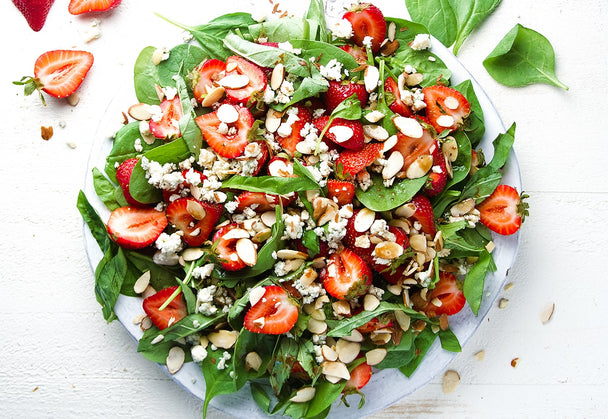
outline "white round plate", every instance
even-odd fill
[[[388,407],[423,386],[445,369],[456,354],[442,349],[437,339],[414,374],[409,379],[397,370],[381,370],[375,371],[369,384],[365,387],[366,403],[361,409],[357,409],[358,396],[349,396],[351,407],[335,402],[329,417],[363,417]],[[494,235],[493,239],[496,245],[493,256],[498,269],[486,277],[484,294],[478,316],[474,316],[468,306],[459,313],[450,318],[450,326],[462,345],[471,337],[490,309],[506,279],[507,273],[517,255],[519,232],[511,236]],[[103,220],[107,220],[109,212],[95,194],[91,173],[93,166],[103,171],[105,159],[112,148],[111,131],[119,126],[121,112],[136,102],[132,84],[119,91],[108,107],[99,125],[94,141],[85,178],[85,192],[92,205],[97,209]],[[452,84],[455,85],[467,79],[471,80],[484,113],[486,132],[480,144],[487,159],[492,157],[492,142],[499,133],[505,132],[505,128],[497,111],[482,88],[454,55],[438,41],[432,39],[432,52],[441,58],[452,72]],[[211,401],[211,406],[234,417],[261,418],[268,416],[257,407],[250,394],[249,384],[235,394],[218,396]],[[142,299],[120,295],[115,308],[116,316],[133,337],[138,340],[143,333],[138,326],[133,324],[132,319],[142,312]],[[188,363],[177,374],[169,376],[202,401],[205,391],[204,379],[199,364]],[[521,192],[521,180],[515,152],[511,152],[504,170],[502,183],[509,184]],[[85,223],[83,231],[86,251],[93,271],[103,256]],[[399,16],[395,13],[384,12],[388,16]],[[382,4],[377,4],[381,9],[386,10]]]

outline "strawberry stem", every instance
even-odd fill
[[[44,106],[47,106],[43,95],[42,94],[43,85],[38,78],[33,77],[29,76],[24,76],[18,81],[13,81],[13,84],[17,85],[24,86],[24,94],[27,96],[31,95],[34,91],[38,91],[39,96]]]
[[[159,311],[163,310],[181,293],[182,289],[182,285],[179,285],[176,289],[163,304],[159,307]],[[184,280],[182,283],[185,287],[191,279],[195,266],[198,264],[194,263],[191,263]]]

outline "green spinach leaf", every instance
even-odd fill
[[[285,195],[294,192],[319,189],[318,183],[306,177],[291,177],[261,176],[255,177],[235,175],[222,183],[222,188],[230,188],[279,195]]]
[[[491,254],[485,250],[481,252],[478,260],[469,271],[466,276],[464,281],[463,290],[466,299],[473,313],[477,315],[480,307],[483,294],[485,279],[488,271],[493,263]]]
[[[150,104],[159,104],[160,102],[155,85],[160,85],[158,69],[152,61],[152,56],[157,48],[149,45],[142,50],[136,60],[134,67],[134,86],[136,96],[139,102]]]
[[[157,67],[159,85],[163,87],[169,86],[176,87],[176,79],[173,77],[177,75],[184,77],[195,67],[201,63],[207,56],[203,50],[195,45],[187,44],[179,44],[170,50],[168,59],[160,62]]]
[[[441,345],[443,349],[452,352],[461,352],[462,349],[457,337],[455,335],[449,328],[445,330],[441,330],[437,333],[440,339]]]
[[[110,322],[117,318],[113,310],[119,295],[122,285],[124,279],[127,274],[127,261],[125,257],[123,249],[115,245],[108,249],[97,266],[95,272],[95,291],[96,299],[102,307],[102,311],[105,321]]]
[[[83,191],[80,190],[77,201],[77,207],[83,219],[86,223],[99,246],[102,252],[106,253],[111,247],[116,246],[108,234],[106,227],[101,218],[93,206],[91,205]]]
[[[411,19],[422,24],[430,31],[430,33],[447,47],[451,46],[457,38],[458,30],[457,18],[450,4],[450,0],[404,0]]]
[[[99,169],[93,168],[92,175],[93,173],[93,183],[95,191],[98,196],[110,211],[120,207],[115,197],[115,191],[117,187],[108,180]]]
[[[183,115],[179,122],[179,127],[181,135],[193,156],[198,159],[203,140],[201,131],[195,121],[196,115],[192,106],[185,81],[181,76],[175,80],[181,103]]]
[[[500,3],[501,0],[449,0],[457,21],[458,28],[453,49],[455,56],[465,40],[470,34],[489,14],[493,12]]]
[[[427,176],[416,179],[406,179],[402,180],[390,187],[385,187],[381,175],[372,175],[373,185],[369,187],[366,191],[359,189],[356,190],[356,196],[359,201],[368,208],[374,211],[387,211],[396,208],[412,199],[417,192],[424,186]]]
[[[428,350],[436,339],[437,335],[434,333],[427,327],[419,333],[416,337],[414,342],[415,346],[415,357],[406,365],[398,369],[409,378],[412,375],[424,358]]]
[[[404,332],[398,345],[391,343],[386,347],[387,351],[387,355],[385,357],[380,363],[376,365],[376,368],[382,369],[395,368],[399,368],[408,364],[415,356],[414,336],[410,329],[408,332]]]
[[[309,39],[325,42],[331,42],[331,37],[328,31],[325,17],[324,2],[321,0],[311,0],[307,11],[305,15],[305,18],[309,25]]]
[[[471,108],[471,113],[467,118],[463,128],[473,148],[477,146],[481,140],[485,132],[485,121],[482,109],[473,87],[471,80],[465,80],[465,81],[453,87],[457,90],[462,93],[470,104]]]
[[[236,384],[231,375],[234,360],[231,355],[231,359],[225,362],[225,368],[218,369],[219,360],[223,357],[226,351],[222,349],[212,350],[208,347],[207,352],[207,356],[202,363],[202,369],[206,387],[203,408],[203,417],[206,416],[208,406],[210,402],[216,395],[229,394],[237,391]]]

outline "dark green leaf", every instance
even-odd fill
[[[253,38],[255,40],[261,37],[268,39],[268,42],[277,42],[277,43],[290,41],[294,39],[303,39],[305,30],[303,29],[305,24],[303,18],[291,17],[283,17],[285,18],[270,20],[265,22],[253,24],[249,27],[249,32]]]
[[[115,246],[108,249],[97,266],[95,272],[95,291],[96,299],[102,307],[103,316],[106,321],[111,322],[117,318],[113,310],[119,295],[122,285],[124,279],[127,274],[127,262],[122,248]]]
[[[294,192],[319,189],[319,184],[307,177],[289,177],[259,176],[255,177],[235,175],[222,183],[222,188],[230,188],[279,195],[285,195]]]
[[[458,29],[453,49],[455,56],[465,40],[476,27],[480,23],[499,5],[501,0],[448,0],[456,17]]]
[[[152,46],[148,46],[141,51],[134,65],[134,84],[136,96],[139,102],[150,104],[159,104],[160,102],[155,86],[156,84],[160,85],[157,66],[154,65],[152,61],[152,56],[157,48]]]
[[[136,251],[126,250],[125,254],[130,263],[131,263],[142,273],[149,270],[151,274],[150,284],[153,288],[158,290],[177,285],[176,278],[183,277],[184,275],[183,270],[178,265],[178,267],[159,265],[154,262],[151,256]]]
[[[302,239],[302,243],[307,249],[310,257],[315,257],[320,251],[320,239],[318,235],[312,230],[308,230],[303,233]]]
[[[173,341],[168,340],[164,340],[145,350],[139,352],[147,359],[165,366],[167,357],[171,348],[175,346],[182,346]],[[157,336],[159,331],[157,327],[153,327],[145,331],[142,338],[148,340],[150,336]],[[186,355],[185,362],[192,362],[190,351],[183,348]]]
[[[187,44],[179,44],[171,49],[169,55],[168,59],[160,62],[157,67],[158,75],[159,85],[163,87],[169,86],[176,87],[176,81],[173,76],[178,76],[185,77],[191,70],[202,62],[207,56],[203,50],[195,45]]]
[[[270,414],[270,406],[271,400],[266,391],[264,387],[260,384],[256,382],[251,382],[250,389],[252,397],[256,403],[265,413]]]
[[[470,104],[471,108],[471,114],[467,117],[464,128],[465,132],[471,143],[472,147],[476,147],[481,140],[485,132],[485,119],[483,114],[483,110],[480,104],[472,84],[471,80],[465,80],[465,81],[453,87],[462,93]]]
[[[402,373],[408,377],[412,375],[424,358],[428,350],[431,346],[435,340],[437,336],[427,327],[417,335],[414,342],[416,350],[416,354],[414,358],[407,365],[400,368],[399,369]]]
[[[478,260],[469,271],[466,276],[464,282],[463,291],[466,299],[473,313],[477,315],[480,307],[483,294],[485,278],[491,263],[492,257],[490,253],[485,250],[481,252]]]
[[[310,33],[308,39],[326,42],[330,42],[331,40],[330,34],[328,33],[325,15],[324,2],[321,0],[311,0],[307,11],[305,17],[310,27],[309,29]]]
[[[395,345],[391,342],[386,346],[387,354],[383,360],[374,367],[381,369],[394,368],[399,368],[408,364],[415,356],[415,347],[413,346],[414,336],[410,329],[410,331],[402,333],[401,340],[398,345]]]
[[[410,16],[415,22],[419,22],[428,28],[431,34],[447,47],[451,46],[456,39],[458,33],[458,29],[456,16],[450,4],[450,0],[406,0],[405,3]]]
[[[414,196],[425,184],[427,177],[415,179],[406,179],[402,180],[390,187],[385,187],[381,175],[372,175],[373,184],[365,191],[358,188],[356,191],[356,197],[364,206],[374,211],[387,211],[398,207],[411,200]]]
[[[441,345],[443,349],[452,352],[461,352],[461,347],[458,339],[450,329],[438,331],[438,335],[440,339]]]
[[[78,196],[77,207],[83,219],[86,223],[94,238],[98,244],[102,252],[105,253],[109,250],[111,246],[115,246],[108,233],[105,225],[97,212],[87,199],[83,191],[80,191]]]
[[[180,77],[175,80],[181,103],[183,115],[179,122],[179,127],[181,135],[195,159],[198,159],[203,140],[201,131],[195,121],[196,115],[193,108],[184,79]]]
[[[267,368],[272,358],[274,348],[276,344],[277,337],[273,335],[269,335],[253,333],[243,328],[240,332],[234,350],[234,381],[238,390],[249,381],[263,376],[267,373]],[[255,352],[262,358],[262,364],[258,370],[251,369],[247,372],[246,368],[245,357],[250,352]]]
[[[309,403],[309,407],[307,413],[307,417],[311,418],[323,414],[341,394],[345,386],[346,382],[342,380],[338,383],[334,384],[322,379],[318,384],[315,396]]]
[[[203,408],[203,417],[206,416],[208,406],[210,402],[215,396],[223,394],[229,394],[237,391],[236,385],[230,374],[233,369],[233,358],[227,361],[224,369],[218,369],[218,360],[222,357],[225,350],[221,349],[216,350],[212,350],[208,347],[207,352],[207,356],[202,363],[202,369],[205,380],[205,394]]]
[[[116,201],[115,194],[115,190],[117,187],[109,181],[99,169],[93,167],[93,183],[95,191],[98,196],[106,206],[111,211],[122,206]]]

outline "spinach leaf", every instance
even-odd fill
[[[95,291],[96,299],[102,307],[102,311],[105,321],[110,322],[117,318],[113,310],[120,292],[123,281],[127,273],[127,261],[125,257],[123,249],[115,245],[108,249],[97,266],[95,272]]]
[[[428,34],[429,30],[423,24],[410,21],[398,18],[390,17],[386,17],[387,25],[393,22],[396,24],[396,30],[395,37],[400,43],[400,48],[404,48],[408,43],[414,40],[415,36],[419,34]]]
[[[330,116],[330,119],[327,125],[330,125],[332,120],[336,118],[340,118],[350,120],[357,120],[361,119],[362,114],[361,103],[355,93],[341,102],[332,112]]]
[[[265,413],[270,414],[270,406],[271,400],[263,386],[257,382],[252,382],[250,385],[250,389],[252,397],[256,403]]]
[[[318,235],[312,230],[308,230],[303,233],[302,239],[302,243],[307,249],[310,257],[314,257],[319,254],[320,250],[320,239]]]
[[[202,363],[202,369],[206,387],[203,408],[203,417],[206,417],[208,405],[215,396],[223,394],[229,394],[237,391],[235,380],[230,376],[233,369],[233,358],[225,362],[225,368],[218,369],[219,360],[224,354],[225,350],[221,349],[213,350],[208,346],[207,352],[207,356]]]
[[[290,375],[298,353],[299,347],[298,342],[285,336],[281,336],[277,344],[274,355],[274,364],[270,376],[270,383],[275,394],[280,394],[283,387]]]
[[[296,103],[319,94],[328,90],[329,82],[325,78],[321,76],[319,70],[315,67],[311,67],[312,77],[304,77],[298,84],[297,80],[294,84],[295,91],[290,101],[285,104],[273,104],[272,108],[278,111],[282,111]]]
[[[152,61],[152,56],[157,48],[152,46],[148,46],[141,51],[136,60],[134,67],[134,86],[136,96],[139,102],[150,104],[158,104],[160,103],[155,86],[161,84],[159,80],[158,69]]]
[[[317,189],[321,190],[321,187],[315,179],[311,172],[297,159],[293,159],[293,173],[299,177],[308,179],[312,182],[313,182],[317,185]],[[306,192],[304,191],[299,191],[302,192]]]
[[[453,87],[457,90],[462,93],[470,104],[471,108],[471,113],[467,118],[465,123],[464,130],[471,143],[472,147],[476,147],[481,140],[485,132],[485,125],[483,111],[470,80],[466,80],[461,83]]]
[[[108,180],[99,169],[93,168],[92,172],[93,174],[93,183],[95,191],[98,196],[110,211],[120,207],[115,197],[115,191],[117,187]]]
[[[171,348],[175,346],[179,346],[183,348],[186,356],[185,358],[185,362],[191,362],[192,358],[189,350],[171,340],[164,340],[156,344],[146,350],[139,351],[146,359],[165,366],[167,357]],[[159,334],[159,328],[153,327],[144,332],[142,338],[147,340],[150,336]]]
[[[132,173],[129,187],[132,197],[139,202],[144,203],[154,203],[159,201],[162,197],[161,191],[148,183],[145,170],[141,167],[141,159],[134,168]],[[190,156],[190,151],[183,138],[180,138],[148,151],[143,155],[150,161],[155,161],[161,164],[170,163],[178,163],[184,160]]]
[[[441,231],[443,239],[449,239],[456,235],[457,232],[467,227],[468,223],[465,219],[451,223],[447,224],[441,224],[437,225],[437,229]]]
[[[325,42],[331,42],[331,37],[327,29],[327,25],[325,17],[324,2],[321,0],[311,0],[307,11],[305,15],[305,18],[309,25],[309,39]]]
[[[304,28],[305,22],[302,18],[290,17],[283,17],[285,18],[270,20],[265,22],[252,24],[249,28],[249,32],[255,41],[260,37],[268,39],[268,42],[286,42],[295,39],[300,39],[304,38],[305,32]]]
[[[501,0],[448,0],[456,17],[458,28],[453,50],[455,56],[465,40],[476,27],[499,5]]]
[[[448,83],[452,73],[440,59],[427,50],[417,51],[408,48],[404,49],[399,49],[394,56],[387,61],[393,73],[401,73],[406,65],[410,65],[423,75],[423,81],[419,84],[423,87],[435,85],[439,79],[443,82]],[[432,56],[436,58],[434,62],[427,59]]]
[[[449,329],[441,330],[437,333],[440,339],[441,345],[443,349],[452,352],[461,352],[462,349],[458,340],[454,333]]]
[[[179,122],[179,127],[181,135],[185,142],[191,154],[197,159],[199,155],[203,140],[201,131],[195,121],[196,115],[192,106],[185,81],[182,77],[178,77],[175,81],[181,103],[183,115]]]
[[[386,211],[391,210],[411,200],[416,193],[424,186],[427,176],[416,179],[406,179],[402,180],[390,187],[384,186],[382,178],[379,174],[372,175],[373,184],[365,191],[358,189],[356,191],[356,197],[366,207],[374,211]]]
[[[415,356],[408,364],[398,369],[409,378],[412,375],[424,358],[428,350],[436,339],[437,335],[434,333],[427,327],[419,333],[416,337],[414,342],[415,348]]]
[[[222,188],[230,188],[279,195],[285,195],[294,192],[319,189],[318,183],[309,179],[308,177],[288,177],[266,176],[261,176],[255,177],[235,175],[222,183]]]
[[[160,265],[154,263],[151,256],[136,251],[126,250],[125,254],[130,263],[141,273],[149,270],[151,275],[150,282],[151,286],[158,290],[177,285],[176,278],[183,277],[183,271],[181,267]]]
[[[498,82],[507,86],[523,86],[535,83],[547,83],[568,90],[567,86],[557,79],[555,72],[555,54],[551,43],[541,34],[517,23],[505,36],[482,63],[490,75]]]
[[[170,50],[168,59],[160,62],[157,67],[159,85],[164,87],[169,86],[176,87],[176,79],[173,77],[177,75],[184,77],[195,67],[201,63],[207,56],[203,50],[195,45],[187,44],[179,44]]]
[[[380,363],[376,365],[376,368],[382,369],[395,368],[399,368],[408,364],[415,356],[414,336],[410,329],[408,332],[404,332],[398,345],[391,342],[390,344],[386,346],[387,352],[386,356]]]
[[[249,381],[261,377],[266,374],[268,365],[271,361],[274,348],[276,344],[277,337],[272,335],[267,335],[250,332],[242,327],[235,345],[234,354],[234,381],[238,390]],[[245,364],[245,358],[248,353],[254,351],[262,358],[262,364],[258,370],[251,369],[247,372]]]
[[[315,397],[308,403],[308,409],[305,417],[312,418],[324,413],[341,394],[347,381],[342,380],[338,383],[334,384],[322,379],[316,387]]]
[[[466,299],[473,313],[477,315],[480,307],[483,294],[485,278],[489,269],[493,263],[491,254],[485,250],[481,252],[478,260],[469,271],[466,276],[464,281],[463,290]]]
[[[302,49],[301,59],[308,61],[313,57],[321,65],[326,65],[333,59],[338,60],[343,66],[343,68],[350,70],[357,68],[359,65],[353,57],[353,56],[340,48],[333,45],[318,41],[298,39],[294,39],[290,41],[294,48]]]
[[[450,4],[450,0],[405,0],[406,7],[410,16],[414,21],[422,24],[428,28],[431,34],[447,47],[451,46],[455,42],[458,32],[457,18]]]
[[[83,191],[79,191],[77,202],[77,207],[83,219],[86,223],[99,246],[102,252],[106,253],[111,247],[116,246],[108,234],[106,227],[98,213],[91,204],[90,204]]]

